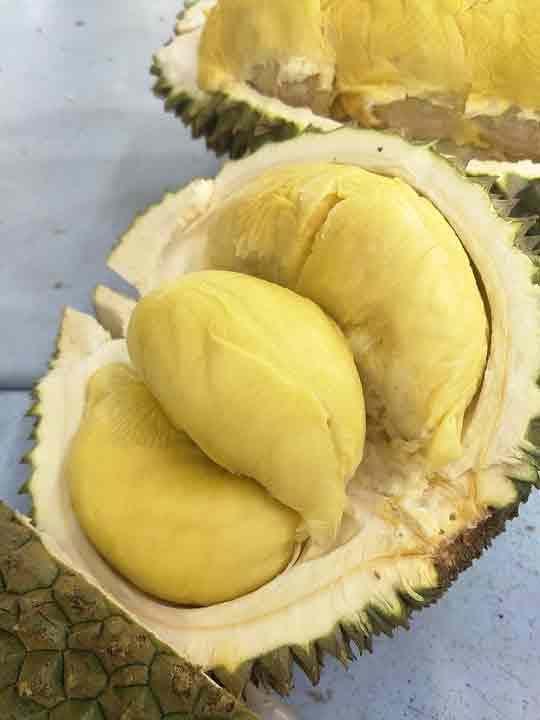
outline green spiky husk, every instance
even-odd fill
[[[255,151],[267,143],[291,139],[304,132],[321,132],[318,128],[311,126],[301,129],[295,123],[279,118],[272,119],[264,117],[245,102],[231,100],[221,93],[206,94],[205,101],[196,100],[186,92],[176,92],[163,76],[158,61],[154,59],[149,72],[157,78],[152,89],[157,96],[164,101],[165,111],[174,113],[189,128],[194,139],[205,137],[206,146],[218,156],[229,155],[233,160]],[[184,3],[184,10],[178,14],[178,20],[182,19],[187,11],[198,4],[199,0],[192,0]]]
[[[517,201],[513,214],[517,217],[531,216],[536,217],[536,221],[531,227],[528,233],[528,238],[537,238],[540,244],[540,219],[537,218],[540,216],[540,179],[536,179],[528,183],[525,188],[518,193],[516,197]],[[540,254],[540,249],[537,244],[531,248],[535,253]]]
[[[528,466],[524,475],[510,478],[516,487],[518,501],[501,509],[492,509],[486,518],[476,527],[468,529],[455,538],[433,559],[438,578],[437,587],[412,588],[401,592],[392,608],[372,605],[361,610],[355,618],[337,624],[330,634],[303,646],[281,647],[265,655],[246,662],[233,673],[222,667],[209,668],[210,675],[221,685],[229,690],[237,697],[241,696],[249,680],[284,695],[289,694],[293,686],[293,666],[298,665],[314,685],[318,683],[325,655],[336,657],[345,667],[356,655],[372,651],[372,639],[382,633],[391,636],[398,627],[408,629],[411,612],[433,604],[444,594],[461,572],[468,568],[505,528],[507,521],[517,516],[520,504],[527,501],[533,487],[540,487],[540,417],[531,421],[527,439],[531,445],[523,450],[523,457]],[[512,198],[502,191],[494,177],[475,177],[474,180],[490,191],[494,207],[504,217],[524,218],[523,229],[516,242],[534,261],[540,264],[540,239],[536,237],[540,229],[534,213],[540,212],[540,182],[534,181]],[[35,394],[36,402],[32,411],[39,423],[39,396]],[[27,462],[32,462],[31,452]],[[540,273],[536,282],[540,283]]]
[[[37,534],[0,502],[0,704],[0,717],[6,720],[181,720],[257,720],[254,716],[231,695],[137,624],[81,576],[65,566],[49,553]]]
[[[321,132],[314,125],[303,129],[291,122],[278,118],[274,119],[266,118],[246,103],[229,99],[226,95],[219,93],[212,94],[207,101],[199,101],[193,98],[186,92],[175,93],[162,76],[158,65],[154,63],[151,68],[151,74],[158,78],[153,87],[154,93],[164,101],[165,111],[174,113],[189,128],[194,139],[205,137],[206,146],[218,156],[228,155],[234,160],[256,151],[266,143],[283,141],[294,138],[303,132]]]

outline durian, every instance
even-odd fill
[[[34,469],[29,485],[37,528],[63,548],[69,564],[83,571],[149,632],[240,696],[249,678],[285,694],[291,689],[293,660],[317,683],[323,654],[332,653],[346,664],[352,656],[351,642],[362,652],[371,647],[371,636],[407,625],[410,611],[434,601],[489,543],[539,481],[540,336],[535,240],[528,234],[534,221],[510,217],[513,201],[500,193],[489,195],[486,178],[469,178],[432,148],[413,145],[395,135],[344,128],[326,135],[309,134],[268,148],[224,168],[216,180],[198,180],[140,216],[110,256],[109,266],[137,289],[143,301],[186,274],[211,270],[244,271],[311,295],[311,287],[295,287],[294,251],[303,227],[307,234],[300,269],[318,249],[316,237],[339,204],[327,203],[327,194],[316,192],[317,178],[299,194],[275,199],[287,233],[283,232],[271,202],[262,204],[263,231],[252,236],[247,232],[256,220],[247,203],[244,235],[240,234],[242,201],[267,178],[299,166],[308,177],[314,169],[338,201],[343,173],[367,175],[380,190],[376,212],[383,218],[387,209],[395,224],[379,236],[381,248],[389,241],[389,261],[408,288],[414,313],[428,315],[439,305],[420,287],[429,279],[414,264],[400,269],[400,255],[411,250],[391,243],[392,234],[402,230],[394,192],[396,187],[423,210],[426,224],[432,231],[436,256],[448,242],[447,268],[455,284],[455,298],[447,295],[449,304],[458,308],[465,297],[474,322],[464,340],[451,314],[438,315],[441,333],[461,344],[470,339],[475,349],[456,391],[454,429],[463,426],[446,464],[431,466],[425,444],[411,442],[405,427],[393,434],[401,412],[388,413],[393,423],[377,423],[376,406],[370,405],[372,376],[357,363],[367,402],[366,442],[362,462],[347,487],[347,506],[334,547],[322,551],[306,544],[283,572],[255,591],[225,603],[199,608],[174,606],[153,599],[126,582],[102,558],[82,530],[69,499],[65,463],[72,441],[81,426],[89,378],[102,368],[118,363],[130,364],[126,339],[137,304],[102,288],[96,294],[96,313],[103,323],[73,310],[66,311],[51,371],[37,387],[37,445],[29,457]],[[350,205],[352,219],[344,223],[351,248],[350,263],[340,271],[346,306],[357,298],[347,294],[364,265],[362,237],[368,248],[370,224],[357,200]],[[365,292],[378,288],[391,297],[393,290],[386,277],[391,264],[365,280]],[[394,306],[387,304],[393,321],[407,310],[405,299],[396,293]],[[222,231],[219,262],[212,262],[220,219]],[[328,304],[327,311],[340,324],[339,305]],[[226,256],[241,268],[218,267]],[[314,278],[323,283],[326,270],[321,264]],[[429,346],[418,345],[418,354],[429,354]],[[403,224],[408,225],[410,209],[405,205]],[[304,213],[316,197],[315,212]],[[432,269],[444,289],[436,264]],[[437,283],[429,286],[436,299]]]
[[[200,0],[181,13],[172,42],[155,54],[152,71],[158,78],[155,91],[164,97],[166,109],[177,113],[191,127],[195,137],[205,135],[208,145],[219,153],[230,152],[234,158],[267,142],[289,138],[308,130],[329,131],[346,119],[367,127],[392,130],[412,139],[449,139],[457,146],[470,145],[481,157],[540,159],[540,88],[536,80],[540,67],[540,0],[414,0],[404,3],[399,0]]]

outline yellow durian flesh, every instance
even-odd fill
[[[346,504],[346,483],[362,459],[365,430],[365,415],[362,388],[351,352],[339,328],[314,303],[281,287],[247,275],[216,271],[195,272],[144,297],[135,308],[128,329],[128,347],[131,359],[173,424],[186,431],[209,457],[230,471],[254,478],[275,497],[301,515],[314,542],[326,547],[336,536]]]
[[[464,43],[456,17],[464,3],[460,0],[439,0],[435,3],[424,0],[411,0],[405,3],[400,0],[325,0],[323,20],[336,54],[337,70],[336,91],[349,114],[360,119],[365,105],[373,101],[377,95],[380,102],[395,100],[409,94],[413,96],[433,94],[443,97],[451,95],[465,96],[469,89],[471,80]]]
[[[464,415],[480,384],[487,355],[487,320],[482,299],[468,258],[458,238],[443,216],[427,201],[401,180],[382,177],[352,166],[308,163],[270,169],[235,195],[215,214],[209,227],[207,264],[213,267],[251,273],[286,286],[318,303],[339,324],[351,344],[365,389],[371,429],[379,423],[393,442],[411,453],[419,449],[435,470],[460,456]]]
[[[540,0],[370,0],[325,0],[262,2],[250,0],[218,0],[204,27],[198,58],[198,81],[202,90],[226,90],[236,83],[253,83],[263,94],[283,97],[283,85],[308,82],[316,71],[325,76],[329,102],[336,98],[335,109],[369,125],[377,125],[380,121],[373,108],[397,101],[428,97],[435,105],[467,112],[468,118],[447,116],[445,122],[454,123],[453,131],[466,138],[475,136],[479,130],[474,119],[478,115],[501,115],[511,108],[540,113],[540,84],[533,80],[540,70]],[[263,64],[287,68],[287,72],[273,76],[273,83],[261,82],[252,67]],[[316,113],[331,114],[331,108],[314,107]],[[309,93],[303,98],[309,104]]]
[[[292,559],[300,518],[294,511],[278,502],[254,481],[231,474],[208,459],[191,440],[172,426],[147,388],[128,366],[114,363],[98,370],[89,381],[84,417],[69,450],[65,467],[73,507],[82,528],[98,552],[119,572],[144,591],[163,600],[186,605],[208,605],[236,598],[256,589],[279,574]]]
[[[315,100],[318,92],[330,92],[334,78],[334,54],[326,42],[320,20],[320,0],[305,0],[300,3],[286,0],[222,0],[209,14],[199,51],[201,59],[198,69],[198,80],[201,87],[217,90],[226,88],[231,78],[254,85],[262,91],[270,94],[280,87],[289,88],[291,94],[289,98],[294,104],[302,104],[303,97],[294,98],[295,87],[307,82],[311,84],[311,90],[315,93],[309,100]]]
[[[491,0],[487,2],[463,3],[464,9],[457,18],[464,37],[468,55],[468,62],[472,69],[472,86],[469,98],[472,112],[489,114],[503,111],[512,106],[523,109],[540,111],[540,84],[537,80],[540,70],[540,0]]]

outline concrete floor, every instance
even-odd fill
[[[15,494],[27,471],[17,460],[26,448],[30,422],[22,417],[28,405],[27,389],[43,372],[54,342],[61,310],[66,304],[88,311],[92,289],[98,281],[123,287],[104,266],[109,249],[137,211],[194,176],[215,174],[219,163],[173,119],[150,93],[149,65],[151,54],[169,35],[179,3],[168,0],[123,3],[41,0],[0,1],[0,243],[2,258],[0,275],[0,497],[24,510],[24,500]],[[510,529],[438,605],[419,614],[413,623],[413,631],[377,641],[374,656],[362,658],[346,672],[329,660],[320,687],[312,690],[299,672],[291,703],[301,720],[540,720],[540,659],[538,621],[540,602],[540,499],[534,496]]]

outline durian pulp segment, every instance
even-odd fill
[[[457,19],[463,4],[462,0],[446,0],[435,2],[412,0],[406,3],[395,0],[378,1],[374,0],[324,0],[320,3],[321,9],[320,20],[336,53],[336,95],[349,114],[360,119],[370,111],[370,105],[383,104],[411,97],[439,96],[443,102],[445,97],[464,97],[470,87],[471,71],[467,61],[466,47]]]
[[[312,560],[306,556],[267,585],[235,601],[208,608],[177,609],[150,600],[118,578],[91,547],[73,517],[61,468],[69,442],[79,426],[87,381],[97,368],[112,362],[128,362],[125,342],[112,342],[96,321],[68,312],[60,341],[60,356],[54,369],[38,388],[40,421],[37,447],[31,457],[35,470],[31,485],[38,525],[49,531],[78,565],[85,568],[146,626],[193,661],[207,667],[250,673],[250,662],[262,655],[261,668],[273,650],[292,646],[296,657],[313,653],[314,639],[333,637],[341,626],[362,639],[374,631],[370,613],[375,609],[393,625],[404,622],[403,596],[419,603],[444,581],[438,570],[448,544],[489,516],[492,508],[509,508],[518,498],[516,487],[507,477],[526,477],[520,447],[528,448],[526,437],[530,419],[540,414],[540,399],[536,382],[540,369],[537,289],[531,283],[535,267],[516,247],[522,224],[504,221],[496,214],[487,192],[467,179],[432,150],[409,145],[397,137],[344,129],[324,137],[305,137],[263,150],[243,162],[228,165],[214,182],[198,183],[168,198],[142,216],[113,253],[109,265],[144,294],[186,272],[202,269],[210,223],[227,199],[272,167],[304,162],[353,164],[379,174],[397,176],[434,203],[457,233],[482,280],[491,322],[491,342],[484,380],[465,427],[463,456],[428,481],[420,466],[411,462],[406,468],[385,455],[386,446],[368,441],[360,479],[348,484],[352,514],[343,525],[343,534],[334,551]]]
[[[201,88],[226,89],[232,77],[254,87],[271,96],[276,88],[280,88],[280,94],[295,105],[310,105],[327,107],[334,80],[335,57],[326,40],[320,21],[320,0],[308,0],[293,3],[288,0],[265,0],[255,3],[251,0],[225,0],[209,13],[206,28],[200,46],[200,52],[205,61],[199,65],[198,82]]]
[[[325,548],[335,540],[346,503],[345,486],[362,458],[365,432],[365,415],[362,387],[349,346],[339,328],[315,303],[275,284],[240,273],[209,271],[190,274],[143,297],[135,309],[128,330],[128,346],[132,362],[175,427],[183,429],[216,464],[259,482],[275,498],[300,513],[313,540]]]
[[[160,599],[188,605],[207,605],[233,599],[257,588],[280,573],[291,560],[296,542],[296,532],[300,519],[296,513],[270,497],[257,483],[229,473],[209,460],[189,438],[172,426],[145,385],[126,364],[110,364],[98,370],[89,380],[84,417],[67,455],[64,470],[76,516],[94,546],[121,574],[141,589]]]
[[[487,322],[483,303],[467,256],[453,229],[430,203],[399,179],[385,178],[348,165],[302,163],[267,172],[230,199],[214,216],[209,225],[206,263],[211,267],[250,273],[284,285],[318,303],[342,328],[354,353],[367,394],[370,426],[383,428],[403,459],[419,451],[428,460],[428,470],[435,470],[462,456],[463,417],[481,383],[487,352]]]
[[[537,44],[540,34],[539,3],[535,0],[495,0],[475,2],[464,0],[431,1],[419,0],[403,3],[398,0],[388,0],[382,3],[375,0],[323,0],[322,19],[330,39],[330,45],[336,48],[337,70],[337,94],[349,114],[361,120],[375,106],[413,98],[430,99],[436,105],[464,111],[467,117],[502,115],[512,108],[521,108],[524,115],[538,119],[540,111],[540,87],[532,79],[540,69],[540,51]],[[463,142],[474,138],[475,133],[481,138],[481,125],[456,121],[455,132],[463,134]]]

